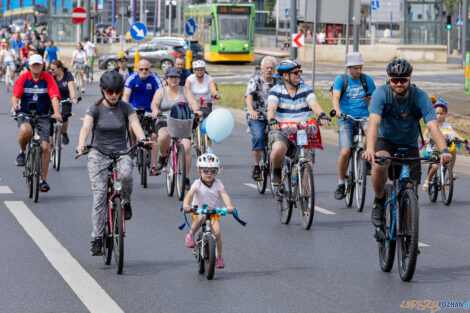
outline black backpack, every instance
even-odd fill
[[[340,98],[341,99],[346,91],[348,84],[347,74],[342,74],[343,82]],[[364,90],[365,90],[366,95],[366,97],[368,93],[368,89],[367,82],[365,74],[361,73],[360,76],[361,83]],[[333,84],[330,88],[331,93],[333,90]]]

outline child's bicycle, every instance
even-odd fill
[[[208,280],[212,279],[215,271],[216,251],[216,236],[212,233],[211,226],[211,216],[219,214],[224,216],[228,214],[232,214],[235,219],[243,226],[246,226],[246,222],[242,221],[238,216],[238,208],[234,209],[232,213],[229,213],[226,208],[221,208],[207,209],[207,205],[203,205],[203,209],[200,209],[196,206],[190,209],[190,213],[197,215],[205,215],[205,223],[202,224],[201,229],[197,234],[196,238],[195,246],[193,250],[193,253],[197,261],[199,274],[204,274]],[[186,225],[190,228],[190,227],[183,209],[181,206],[181,211],[185,222],[178,229],[183,230]]]

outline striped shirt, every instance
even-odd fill
[[[275,117],[280,122],[303,122],[311,119],[311,110],[308,104],[311,101],[317,99],[312,89],[308,85],[301,83],[297,86],[297,90],[294,97],[290,96],[283,82],[280,83],[272,88],[269,94],[268,103],[275,103],[277,106]]]

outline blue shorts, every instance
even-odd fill
[[[359,124],[360,123],[350,119],[345,119],[347,120],[339,120],[338,135],[339,133],[339,141],[340,149],[345,148],[352,148],[353,146],[354,137],[356,126],[357,128]],[[360,127],[364,127],[368,123],[366,122],[362,122]]]
[[[253,138],[252,139],[252,151],[261,150],[263,150],[265,145],[265,135],[266,121],[264,120],[251,120],[249,118],[247,122],[249,127]]]

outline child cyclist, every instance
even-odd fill
[[[183,208],[185,212],[189,212],[190,208],[189,204],[192,197],[192,207],[197,206],[201,209],[204,204],[208,205],[208,209],[216,208],[220,194],[229,213],[233,212],[234,209],[231,203],[231,199],[224,188],[224,186],[220,180],[215,178],[218,172],[219,166],[219,159],[214,153],[206,153],[198,157],[197,166],[201,178],[193,183],[188,193],[185,197],[183,203]],[[222,255],[222,241],[220,231],[219,215],[215,215],[211,217],[213,231],[216,236],[217,250],[218,256],[216,260],[216,268],[223,268],[225,267]],[[194,248],[195,244],[194,239],[195,234],[205,220],[205,215],[192,215],[193,221],[190,230],[186,235],[185,246],[189,248]]]
[[[465,139],[456,132],[449,123],[445,121],[448,110],[448,103],[441,99],[442,98],[436,99],[431,96],[431,99],[434,104],[435,109],[438,123],[440,129],[443,134],[444,138],[450,140],[456,138],[463,142]],[[429,187],[429,183],[436,172],[439,164],[433,164],[432,169],[429,171],[428,176],[422,187],[423,191],[427,191]],[[427,146],[426,151],[432,152],[436,151],[435,146],[430,143],[430,138],[427,128],[423,135],[425,139]],[[457,151],[454,148],[451,152],[452,156],[451,166],[453,170],[455,164]],[[459,177],[454,173],[454,180]]]

